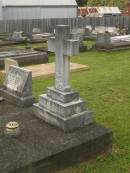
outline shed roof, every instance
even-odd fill
[[[2,5],[5,6],[77,6],[77,4],[75,0],[0,0],[2,1]]]
[[[97,7],[99,13],[102,14],[121,14],[121,12],[118,7],[113,7],[105,6],[107,7],[103,6],[101,7]]]
[[[100,7],[81,7],[77,8],[79,9],[78,13],[79,11],[79,16],[93,16],[102,17],[104,15],[120,15],[121,13],[121,12],[118,7],[101,6],[102,7],[98,6]]]

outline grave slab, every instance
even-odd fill
[[[95,123],[92,124],[68,133],[66,133],[42,121],[33,114],[32,107],[26,108],[20,108],[5,101],[2,102],[0,102],[0,173],[44,173],[42,172],[48,173],[56,171],[79,163],[85,161],[85,162],[96,157],[97,155],[105,153],[110,152],[112,147],[112,131],[102,126]],[[21,133],[17,136],[10,136],[5,133],[5,125],[10,121],[15,121],[19,123]]]
[[[130,35],[126,35],[114,36],[110,36],[110,34],[106,33],[104,34],[98,34],[97,37],[95,46],[97,50],[108,51],[112,51],[121,50],[130,49]]]
[[[48,63],[46,64],[31,65],[23,67],[25,68],[32,71],[32,76],[33,78],[37,78],[49,76],[53,76],[55,73],[55,63]],[[75,72],[89,70],[89,66],[81,64],[74,63],[70,63],[70,68],[71,72]],[[5,74],[5,71],[1,70],[3,71],[0,71],[1,72],[4,74]]]
[[[0,54],[0,67],[4,67],[4,61],[6,58],[10,58],[17,61],[19,65],[37,64],[43,63],[47,63],[48,61],[48,57],[47,53],[43,52],[34,51],[34,50],[19,49],[19,50],[17,49],[15,50],[5,51],[1,51]]]

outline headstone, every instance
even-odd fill
[[[41,32],[40,28],[33,28],[32,33],[36,34],[40,34]]]
[[[18,66],[19,66],[17,61],[10,58],[5,58],[4,62],[5,66],[5,73],[7,74],[11,65]]]
[[[34,105],[34,109],[35,115],[47,122],[60,128],[65,131],[73,130],[74,129],[85,126],[85,125],[93,123],[93,121],[92,112],[86,110],[86,105],[84,101],[80,99],[78,93],[72,90],[69,83],[70,60],[70,57],[79,53],[79,41],[77,40],[70,39],[70,30],[69,26],[65,25],[60,25],[56,26],[56,35],[55,37],[51,37],[48,41],[48,45],[49,51],[54,52],[55,52],[56,56],[55,73],[55,86],[53,87],[48,88],[47,94],[40,95],[40,99],[39,103],[35,104]]]
[[[96,40],[98,34],[102,34],[109,33],[110,36],[115,36],[119,35],[118,28],[114,27],[99,26],[96,26],[95,28],[91,30],[88,28],[86,28],[85,36],[86,34],[85,38],[88,38]]]
[[[43,63],[47,63],[48,61],[48,54],[45,52],[33,51],[35,50],[29,49],[12,49],[14,50],[5,51],[1,51],[0,54],[0,67],[4,67],[4,61],[6,58],[10,58],[17,61],[19,65],[37,64]]]
[[[86,51],[87,50],[87,46],[85,46],[83,42],[84,40],[85,33],[85,29],[79,28],[74,28],[76,29],[72,29],[71,36],[73,37],[71,38],[79,41],[79,51],[82,52]]]
[[[3,97],[0,97],[0,102],[2,102],[4,100]]]
[[[27,37],[23,36],[23,32],[21,31],[19,32],[14,32],[11,37],[10,40],[13,41],[17,41],[18,42],[19,41],[23,41],[27,39],[25,38]]]
[[[2,96],[3,97],[14,104],[18,105],[19,106],[24,107],[32,105],[34,102],[34,97],[32,95],[32,72],[29,70],[25,69],[15,66],[10,66],[8,73],[6,75],[5,79],[4,86],[1,90]]]
[[[112,49],[110,50],[114,49],[112,50],[116,49],[114,50],[119,49],[117,50],[122,49],[128,49],[130,46],[130,35],[115,36],[111,36],[109,33],[105,33],[103,34],[98,34],[97,36],[96,43],[95,45],[97,49],[104,49],[108,50]]]
[[[30,41],[46,41],[48,38],[49,37],[53,34],[50,33],[41,33],[37,34],[39,33],[33,34],[35,33],[31,34],[29,32],[28,37]]]

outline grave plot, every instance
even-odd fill
[[[111,36],[107,33],[103,34],[98,34],[96,41],[96,42],[95,46],[97,50],[107,50],[105,51],[114,50],[120,50],[129,49],[130,47],[130,35],[115,36]]]
[[[20,32],[15,32],[7,36],[2,38],[0,42],[0,46],[5,46],[17,44],[26,43],[39,43],[46,42],[48,38],[48,37],[52,35],[51,33],[25,33],[22,31],[18,31]]]
[[[79,53],[79,44],[78,40],[69,39],[70,30],[69,26],[59,25],[56,28],[56,36],[49,39],[49,50],[50,50],[56,53],[55,83],[53,87],[49,87],[46,94],[42,94],[38,103],[32,105],[34,107],[23,108],[14,106],[13,100],[11,105],[5,101],[0,103],[0,145],[1,156],[0,159],[0,172],[3,173],[7,172],[10,173],[12,172],[23,173],[27,172],[32,173],[40,173],[54,171],[80,162],[89,160],[98,155],[111,150],[112,146],[112,134],[111,130],[105,128],[94,122],[92,111],[88,110],[84,101],[79,97],[79,93],[71,89],[69,82],[70,61],[70,57]],[[31,84],[30,71],[21,69],[17,67],[11,66],[11,67],[5,81],[5,92],[9,95],[15,95],[20,99],[24,96],[31,96],[31,90],[29,90]]]
[[[47,63],[48,61],[48,55],[46,54],[48,53],[35,51],[31,49],[13,49],[15,50],[5,51],[1,51],[0,54],[0,67],[3,68],[4,66],[4,59],[9,58],[16,60],[17,60],[19,65],[35,64],[43,63]]]
[[[85,39],[89,39],[96,40],[98,34],[103,34],[108,33],[112,36],[116,36],[119,35],[119,29],[115,27],[110,27],[100,26],[96,26],[95,29],[89,28],[91,27],[86,26],[85,31]]]

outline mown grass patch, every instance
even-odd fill
[[[99,123],[104,125],[109,128],[111,128],[114,134],[113,139],[113,149],[112,153],[107,155],[98,157],[94,160],[87,163],[83,163],[59,172],[57,173],[130,173],[130,51],[126,51],[110,52],[110,53],[94,51],[88,51],[90,52],[81,53],[77,56],[72,58],[71,61],[77,63],[89,65],[90,69],[86,71],[77,72],[71,74],[71,86],[80,93],[80,96],[87,102],[86,106],[87,105],[91,111],[92,109],[95,113],[95,120]],[[53,85],[54,81],[54,77],[51,77],[33,81],[33,85],[34,93],[37,97],[46,91],[48,87]],[[54,61],[54,57],[51,57],[51,61]]]

